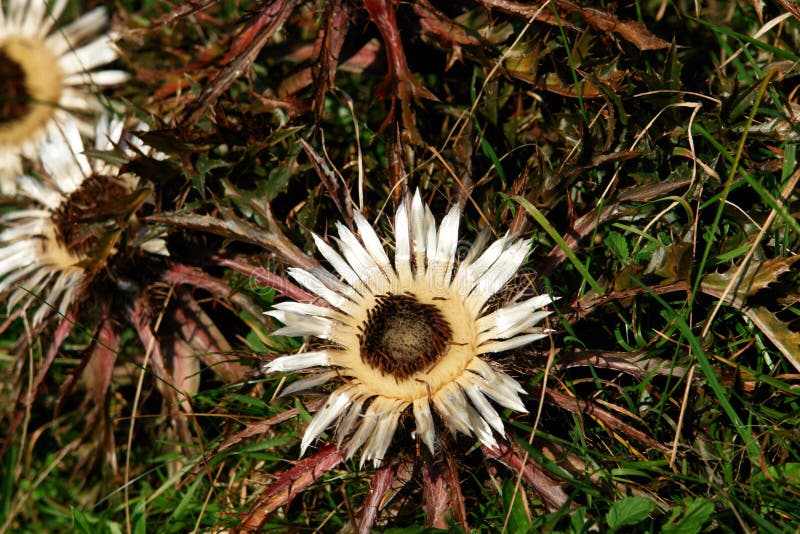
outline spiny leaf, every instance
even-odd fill
[[[800,332],[796,332],[790,329],[789,324],[779,319],[774,312],[763,306],[747,306],[747,297],[754,295],[758,292],[777,280],[780,275],[789,271],[792,265],[798,260],[800,256],[777,258],[754,263],[743,274],[739,283],[725,296],[725,289],[736,274],[737,270],[732,270],[722,274],[716,273],[705,276],[702,281],[700,287],[701,291],[717,298],[723,298],[729,304],[740,308],[745,315],[768,337],[795,368],[800,372],[800,358],[798,354],[800,347]]]
[[[766,308],[762,307],[749,307],[742,310],[745,314],[776,346],[792,365],[800,372],[800,357],[797,350],[800,349],[800,332],[796,332],[791,330],[788,323],[779,320],[775,314]]]
[[[790,257],[780,257],[758,262],[753,262],[742,275],[740,281],[735,285],[731,294],[724,297],[727,303],[739,306],[745,303],[747,297],[755,295],[759,291],[766,288],[770,284],[775,282],[783,273],[788,272],[793,264],[800,259],[800,255]],[[725,273],[714,273],[705,276],[701,283],[701,290],[705,293],[719,298],[723,296],[726,287],[737,273],[737,269],[732,269]]]

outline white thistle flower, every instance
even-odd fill
[[[65,8],[66,0],[10,0],[4,3],[0,0],[0,190],[9,193],[14,191],[16,177],[21,171],[21,157],[35,159],[39,143],[47,136],[56,134],[62,130],[67,119],[76,121],[84,134],[91,135],[93,123],[85,120],[86,112],[96,112],[102,107],[93,93],[99,88],[124,82],[130,76],[122,70],[94,70],[100,66],[115,61],[119,55],[112,42],[115,37],[112,33],[99,34],[109,21],[104,8],[96,8],[70,23],[54,29],[53,25]]]
[[[536,311],[552,302],[548,295],[540,295],[487,313],[487,301],[515,274],[529,252],[528,242],[506,235],[488,246],[485,233],[458,264],[456,256],[460,211],[455,205],[436,228],[435,218],[416,192],[409,211],[404,201],[395,215],[395,252],[393,265],[374,230],[359,211],[354,216],[360,239],[342,224],[337,224],[339,253],[315,234],[316,246],[343,281],[326,270],[289,269],[290,277],[326,303],[322,305],[293,302],[278,303],[268,314],[286,324],[275,335],[314,336],[330,342],[336,347],[279,357],[268,364],[266,370],[289,372],[322,367],[336,368],[293,383],[283,394],[309,389],[340,376],[346,383],[333,392],[308,426],[301,443],[301,454],[327,428],[337,421],[336,436],[348,459],[361,448],[361,464],[368,460],[381,464],[402,416],[411,407],[416,425],[415,434],[433,454],[436,434],[432,405],[450,431],[473,436],[491,449],[497,446],[493,431],[504,436],[503,421],[489,399],[502,406],[525,413],[520,384],[485,360],[482,356],[520,347],[546,336],[545,330],[536,326],[550,311]]]
[[[45,171],[44,180],[21,175],[16,182],[20,192],[34,201],[35,206],[5,213],[0,220],[3,228],[0,232],[0,296],[8,295],[6,303],[9,310],[20,304],[24,310],[39,302],[32,320],[34,325],[40,324],[52,308],[64,314],[94,274],[100,270],[107,258],[115,254],[121,224],[126,223],[124,211],[129,209],[133,212],[145,193],[136,192],[139,178],[131,173],[120,173],[119,167],[97,158],[87,156],[77,127],[71,120],[66,120],[61,134],[48,136],[40,145],[40,158]],[[94,150],[109,151],[116,147],[125,150],[127,145],[122,139],[123,122],[116,118],[109,120],[104,114],[97,123]],[[157,239],[143,239],[140,248],[148,252],[167,254],[164,240]],[[108,206],[123,203],[123,211]],[[132,156],[134,152],[126,150],[127,155]],[[140,145],[138,140],[130,144]]]

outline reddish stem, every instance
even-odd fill
[[[3,448],[3,453],[15,435],[17,429],[23,420],[26,408],[30,408],[34,401],[38,397],[40,390],[57,354],[64,341],[68,337],[76,323],[77,317],[77,305],[73,305],[61,320],[53,335],[53,340],[44,359],[38,369],[30,388],[21,392],[17,401],[18,408],[6,432],[7,438]]]
[[[374,523],[382,501],[386,493],[395,481],[397,473],[397,464],[392,463],[378,470],[372,478],[370,484],[370,489],[366,499],[358,525],[358,532],[368,533]]]
[[[435,465],[433,460],[429,460],[424,462],[421,467],[421,472],[423,479],[423,504],[427,519],[426,522],[431,527],[442,529],[446,529],[448,525],[446,519],[447,512],[450,510],[450,501],[447,484],[438,465]]]
[[[301,302],[315,302],[319,300],[316,296],[306,292],[302,289],[284,278],[268,271],[266,269],[243,262],[235,258],[215,257],[215,259],[219,265],[229,268],[252,279],[258,283],[272,288],[292,299]],[[318,305],[325,305],[325,303],[319,302]]]
[[[328,445],[314,455],[299,462],[292,468],[286,471],[272,484],[263,491],[249,512],[241,517],[241,528],[246,531],[256,531],[260,529],[272,513],[282,506],[287,504],[292,498],[303,491],[321,476],[340,463],[344,458],[334,445]]]
[[[525,480],[541,498],[550,512],[557,510],[568,502],[569,497],[559,484],[547,475],[543,471],[531,458],[521,455],[508,444],[503,442],[495,450],[482,445],[481,449],[486,457],[494,459],[505,465],[517,473],[521,473]]]

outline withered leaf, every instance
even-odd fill
[[[251,67],[258,54],[275,32],[279,30],[294,8],[297,0],[284,0],[270,3],[262,11],[238,37],[228,56],[221,61],[225,66],[213,81],[207,85],[199,97],[187,110],[183,119],[184,123],[189,124],[195,122],[233,83],[237,79]]]
[[[630,42],[636,46],[641,50],[654,50],[669,48],[669,43],[651,33],[643,23],[638,21],[624,21],[619,19],[613,15],[594,8],[578,8],[577,10],[587,24],[598,30],[613,32],[618,34],[624,39]],[[563,4],[567,4],[567,2],[558,2],[559,5]]]
[[[432,93],[414,76],[408,65],[395,12],[395,4],[389,0],[367,0],[363,3],[371,20],[378,28],[384,41],[389,67],[389,71],[383,83],[377,88],[376,93],[382,96],[389,95],[391,100],[391,109],[379,131],[385,131],[395,118],[396,100],[400,100],[402,123],[411,142],[415,144],[423,144],[422,138],[416,126],[415,116],[411,106],[414,98],[438,101],[437,97]]]
[[[475,32],[450,19],[434,8],[427,1],[419,4],[414,4],[413,9],[415,13],[419,18],[419,22],[422,29],[426,32],[435,35],[456,45],[470,45],[474,46],[481,45],[482,41],[479,35]]]
[[[253,201],[250,205],[254,212],[264,220],[267,228],[263,228],[238,217],[228,208],[221,205],[217,206],[221,214],[221,218],[191,213],[166,212],[149,216],[144,220],[154,223],[167,225],[174,228],[180,228],[204,231],[226,238],[261,246],[273,252],[288,264],[303,268],[312,268],[319,267],[319,263],[312,257],[306,254],[295,245],[281,232],[276,222],[272,217],[265,201],[259,204]],[[229,198],[236,194],[232,189],[228,194]]]
[[[775,345],[793,366],[800,372],[800,332],[795,332],[789,328],[789,324],[778,319],[775,313],[764,307],[749,307],[742,310],[753,322]]]
[[[747,306],[747,299],[777,280],[780,275],[789,271],[793,264],[799,260],[800,256],[774,258],[759,262],[753,262],[730,292],[725,296],[724,291],[737,272],[735,268],[725,273],[716,273],[705,276],[701,283],[701,291],[717,298],[723,298],[725,302],[740,309],[775,345],[793,366],[800,372],[800,333],[790,329],[789,323],[780,320],[775,313],[764,306]]]
[[[250,510],[241,517],[243,529],[252,530],[260,529],[272,513],[282,506],[286,505],[292,498],[300,493],[318,478],[341,462],[344,458],[335,445],[328,445],[315,454],[298,462],[296,466],[286,471],[273,483],[264,490]]]
[[[758,292],[777,280],[783,273],[788,272],[794,263],[800,260],[800,255],[790,257],[780,257],[762,261],[753,261],[743,274],[729,295],[725,296],[725,301],[736,306],[745,305],[747,297],[754,295]],[[724,290],[737,273],[737,269],[732,269],[724,273],[714,273],[705,276],[701,283],[701,290],[705,293],[719,298],[723,297]]]
[[[350,9],[349,5],[341,0],[328,3],[324,19],[326,23],[320,30],[314,46],[314,56],[315,60],[311,68],[312,78],[315,84],[313,106],[317,122],[321,121],[323,116],[325,97],[333,86],[334,80],[346,34],[349,25]]]
[[[668,42],[652,34],[643,23],[636,21],[621,20],[613,14],[594,8],[583,7],[569,0],[555,0],[554,4],[566,14],[577,13],[588,25],[597,30],[616,33],[642,50],[651,50],[664,49],[670,46]],[[542,9],[541,3],[528,4],[503,0],[481,0],[485,6],[526,17],[535,17],[536,20],[556,26],[565,25],[562,21],[563,17],[556,17],[552,16],[549,9]]]

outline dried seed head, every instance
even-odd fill
[[[114,178],[101,175],[92,175],[60,205],[53,215],[53,221],[58,233],[57,237],[62,245],[73,255],[84,256],[91,253],[106,236],[120,227],[120,218],[126,217],[130,208],[124,200],[130,198],[130,192],[124,185]]]

